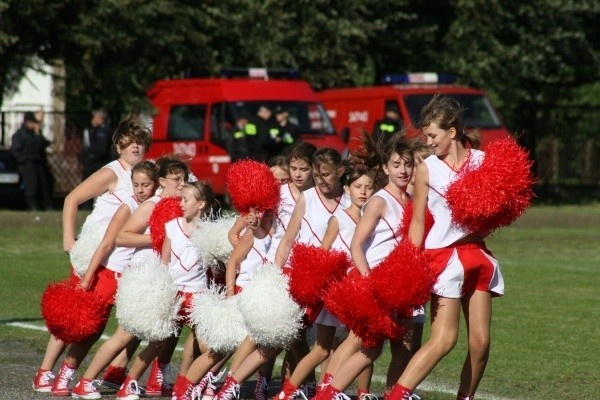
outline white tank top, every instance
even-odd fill
[[[448,246],[471,233],[463,227],[452,222],[451,217],[451,212],[445,197],[448,186],[460,176],[460,172],[479,167],[483,159],[484,153],[479,150],[469,150],[468,158],[462,167],[461,171],[455,171],[446,163],[434,155],[428,157],[424,161],[428,169],[429,180],[428,207],[434,219],[434,223],[425,241],[425,249],[443,248]]]
[[[135,249],[131,247],[126,247],[116,246],[110,254],[103,260],[102,265],[106,266],[106,268],[119,273],[122,273],[124,269],[129,263],[133,255]],[[129,207],[130,215],[140,204],[134,196],[131,196],[123,202]]]
[[[339,231],[332,245],[332,249],[339,250],[344,252],[350,255],[350,245],[354,232],[356,228],[356,223],[353,218],[349,215],[345,209],[339,209],[335,211],[334,216],[338,220]]]
[[[131,179],[131,168],[126,168],[119,160],[115,160],[102,167],[111,169],[117,175],[117,183],[115,189],[109,192],[105,192],[96,199],[92,213],[86,219],[84,225],[88,224],[107,223],[110,221],[118,208],[126,199],[133,195],[133,187]]]
[[[281,201],[279,205],[277,213],[273,219],[273,227],[274,229],[269,248],[266,255],[266,259],[270,262],[274,263],[277,248],[286,231],[294,208],[296,203],[296,199],[293,196],[290,184],[281,185]]]
[[[347,208],[350,200],[348,196],[344,194],[341,198],[339,203],[333,209],[329,210],[324,204],[317,192],[316,188],[310,188],[303,192],[305,200],[305,212],[302,221],[300,230],[297,239],[298,242],[319,247],[323,239],[330,217],[334,214],[337,209]]]
[[[396,198],[385,189],[381,189],[371,197],[363,207],[363,210],[371,199],[377,196],[383,199],[387,204],[385,216],[379,220],[370,236],[364,242],[363,248],[370,269],[375,268],[393,249],[401,240],[400,233],[400,226],[404,212],[404,208],[396,199]]]
[[[207,281],[206,272],[207,266],[202,264],[198,255],[197,249],[183,229],[184,218],[180,217],[165,223],[165,235],[170,239],[171,247],[171,260],[169,265],[171,274],[179,291],[186,292],[199,292],[207,289]]]
[[[263,266],[266,261],[267,252],[271,245],[272,240],[270,234],[261,239],[254,238],[253,246],[246,257],[241,263],[239,272],[235,284],[238,286],[243,288],[252,278],[257,271]]]
[[[152,248],[151,246],[144,246],[135,248],[131,260],[130,264],[135,264],[149,260],[156,259],[158,255]],[[160,195],[155,195],[150,198],[144,201],[144,203],[149,202],[156,204],[163,199]],[[148,226],[143,233],[150,236],[150,227]]]

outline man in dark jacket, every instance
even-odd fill
[[[278,137],[280,130],[279,126],[273,118],[273,114],[271,108],[266,105],[260,105],[256,115],[250,118],[244,127],[245,139],[248,151],[248,156],[254,160],[266,162],[272,155],[276,154],[276,148],[277,144],[274,138]]]
[[[394,135],[396,133],[402,130],[402,122],[400,113],[396,105],[388,104],[386,106],[384,118],[379,120],[375,122],[373,130],[373,134],[375,141],[380,142],[387,143]]]
[[[46,154],[46,148],[50,143],[41,133],[41,121],[37,120],[33,112],[27,111],[24,116],[24,121],[20,128],[16,131],[12,137],[11,151],[19,164],[19,168],[23,184],[27,209],[32,210],[39,210],[39,200],[41,199],[45,209],[50,211],[53,207],[52,202],[52,193],[50,177],[48,171],[48,166]]]
[[[108,117],[105,109],[97,109],[92,112],[91,127],[84,130],[83,137],[83,150],[82,154],[83,172],[83,178],[84,180],[105,165],[114,159],[112,148],[112,136],[108,122]]]

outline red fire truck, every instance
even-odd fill
[[[466,129],[478,128],[482,134],[483,147],[493,140],[510,136],[493,107],[485,92],[478,89],[455,85],[453,76],[434,73],[409,73],[411,74],[386,75],[382,81],[383,85],[368,87],[334,89],[324,90],[317,94],[325,107],[336,129],[347,143],[350,150],[354,150],[359,144],[358,139],[362,131],[372,132],[376,121],[384,117],[385,111],[388,107],[398,110],[408,135],[416,135],[421,109],[437,93],[455,97],[465,109],[463,119]]]
[[[148,96],[156,111],[153,121],[153,145],[147,154],[148,158],[157,159],[161,154],[178,153],[185,159],[189,159],[190,170],[199,178],[209,181],[217,194],[225,194],[225,173],[231,161],[230,152],[237,121],[256,114],[260,105],[266,105],[273,109],[282,105],[289,113],[291,122],[299,126],[301,139],[314,144],[318,147],[332,147],[341,152],[345,151],[346,145],[335,131],[332,124],[316,94],[307,82],[299,79],[296,70],[239,69],[223,70],[222,78],[160,80],[148,90]]]

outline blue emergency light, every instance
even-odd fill
[[[221,76],[225,78],[242,77],[253,79],[262,79],[267,80],[271,78],[276,78],[299,79],[300,75],[299,71],[294,69],[276,68],[226,68],[221,71]]]
[[[389,74],[384,75],[381,81],[384,84],[450,84],[456,82],[456,77],[453,75],[445,73],[425,72],[419,72],[417,73]]]

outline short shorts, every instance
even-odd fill
[[[504,282],[498,262],[482,241],[477,243],[468,243],[437,249],[426,249],[425,254],[432,270],[437,279],[432,289],[432,293],[442,297],[453,298],[460,298],[475,290],[491,292],[493,296],[502,296],[504,292]]]

